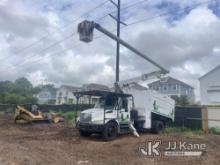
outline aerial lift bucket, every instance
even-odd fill
[[[86,21],[84,21],[79,24],[78,25],[78,29],[79,37],[80,41],[87,42],[87,43],[92,41],[93,40],[93,36],[95,24],[94,22],[88,21],[84,20]]]

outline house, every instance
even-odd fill
[[[195,101],[194,88],[187,84],[181,81],[176,79],[169,76],[163,77],[161,77],[161,72],[159,71],[154,71],[154,72],[143,74],[140,76],[132,78],[128,80],[126,80],[119,82],[120,86],[127,85],[125,84],[137,83],[144,87],[150,88],[150,89],[158,91],[160,93],[168,95],[172,97],[178,96],[178,97],[182,96],[186,96],[190,102],[194,102]]]
[[[107,86],[101,84],[91,83],[89,84],[84,84],[82,88],[83,91],[100,90],[98,91],[110,91],[110,88]],[[95,104],[99,97],[95,96],[91,96],[93,97],[89,97],[85,98],[84,96],[83,101],[84,103],[93,104]]]
[[[56,96],[56,103],[57,105],[62,104],[76,104],[77,99],[76,98],[73,93],[74,92],[80,91],[83,89],[80,87],[70,86],[66,85],[62,85],[61,87],[57,89]]]
[[[55,88],[45,88],[41,90],[36,96],[38,100],[39,105],[40,104],[55,104],[56,100],[56,93],[57,89]]]
[[[200,86],[200,100],[202,105],[220,105],[220,65],[219,65],[201,77],[199,78]]]
[[[95,90],[106,91],[110,91],[109,87],[104,85],[93,83],[89,83],[91,84],[84,84],[82,88],[84,92],[85,91]]]
[[[191,86],[181,81],[176,79],[169,76],[165,77],[164,77],[157,81],[153,82],[149,84],[148,83],[149,88],[157,91],[163,94],[170,95],[168,96],[175,97],[185,96],[187,97],[189,101],[193,103],[195,100],[194,88]]]
[[[85,91],[95,90],[108,91],[110,90],[107,86],[99,84],[92,83],[90,84],[85,84],[81,87],[77,87],[71,86],[63,85],[59,88],[58,89],[56,93],[56,103],[57,105],[62,104],[75,104],[77,103],[77,99],[74,95],[74,92]],[[80,97],[78,101],[79,104],[95,104],[99,97],[91,96],[93,97],[86,96],[82,96],[84,97]]]

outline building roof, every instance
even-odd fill
[[[121,93],[106,91],[95,90],[91,90],[89,91],[74,92],[73,91],[74,95],[78,96],[77,95],[80,97],[85,95],[92,96],[98,96],[102,97],[111,96],[126,97],[130,97],[132,96],[131,94]]]
[[[216,70],[220,68],[220,65],[219,65],[213,69],[205,74],[199,78],[199,80],[205,77],[210,74]]]
[[[83,89],[80,87],[71,86],[67,85],[63,85],[59,88],[64,88],[68,90],[69,91],[78,91]]]
[[[194,89],[195,88],[182,81],[176,79],[169,76],[165,77],[161,78],[162,79],[149,84],[149,86],[150,86],[156,83],[162,83],[160,84],[164,83],[168,83],[172,84],[179,83]]]
[[[53,88],[55,87],[51,88],[45,88],[41,89],[41,90],[38,94],[42,93],[43,92],[49,92],[53,95],[56,95],[57,88]]]
[[[159,71],[155,71],[148,73],[143,74],[139,76],[135,77],[125,80],[120,81],[119,83],[120,85],[132,83],[136,83],[140,81],[145,81],[149,79],[151,80],[153,78],[151,78],[152,76],[155,80],[156,78],[159,79],[161,77],[162,73],[160,70]]]
[[[122,85],[122,88],[127,88],[125,87],[132,88],[139,90],[145,90],[149,89],[135,82],[134,83],[126,84]]]
[[[83,86],[83,90],[95,90],[106,91],[110,91],[110,88],[107,86],[101,84],[91,83],[89,84],[84,84]]]

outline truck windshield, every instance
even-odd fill
[[[107,109],[114,109],[114,107],[115,107],[118,100],[116,97],[107,97],[106,99],[102,98],[99,99],[96,103],[94,107],[95,108],[104,108],[105,107]]]
[[[95,108],[104,108],[104,99],[102,98],[100,98],[96,103],[94,107]]]

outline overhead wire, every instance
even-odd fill
[[[66,41],[66,40],[71,38],[71,36],[73,36],[77,34],[77,32],[73,33],[72,35],[65,37],[65,38],[58,41],[43,49],[39,51],[35,54],[30,56],[28,56],[28,59],[18,65],[18,66],[23,64],[28,60],[31,58],[32,58],[38,55],[38,54],[43,52],[55,46],[64,41]],[[121,9],[122,10],[124,10],[135,6],[144,2],[146,2],[149,0],[142,0],[140,1],[139,1],[130,5],[127,6]],[[97,21],[97,22],[103,19],[111,13],[113,13],[117,11],[112,11],[114,12],[111,12],[102,17],[101,17],[95,20]],[[107,3],[106,1],[104,2],[97,6],[98,7],[93,8],[93,10],[98,8],[99,7],[100,7],[106,3]],[[86,13],[88,13],[87,11]]]
[[[80,16],[69,23],[54,31],[42,37],[36,41],[21,49],[16,53],[13,55],[15,55],[19,54],[32,47],[39,43],[50,36],[58,32],[62,32],[61,31],[74,23],[84,16],[92,12],[98,8],[103,6],[104,5],[108,2],[110,1],[108,0],[107,0],[103,2],[91,9],[84,13]],[[9,58],[11,58],[11,56],[6,57],[5,59],[1,59],[1,61],[6,60]]]
[[[132,22],[127,24],[127,26],[124,26],[120,29],[123,29],[139,23],[155,19],[159,17],[165,16],[171,14],[169,13],[173,13],[169,11],[170,12],[167,12],[161,13],[153,17],[149,17],[136,21]],[[186,9],[191,10],[192,10],[197,7],[213,1],[216,1],[214,0],[208,0],[210,1],[206,1],[204,2],[198,3],[195,5],[191,7],[185,7],[178,11],[178,12],[186,10]],[[55,56],[61,53],[66,51],[67,50],[64,50],[60,51],[54,54],[50,54],[51,57],[51,55]],[[101,38],[106,35],[103,34],[101,35],[96,37],[92,40],[96,40]],[[80,42],[78,43],[69,49],[72,49],[80,45],[81,44]],[[38,62],[44,59],[42,58],[41,58],[38,60],[34,62]],[[115,31],[114,29],[113,31]],[[102,17],[101,18],[102,20]]]

